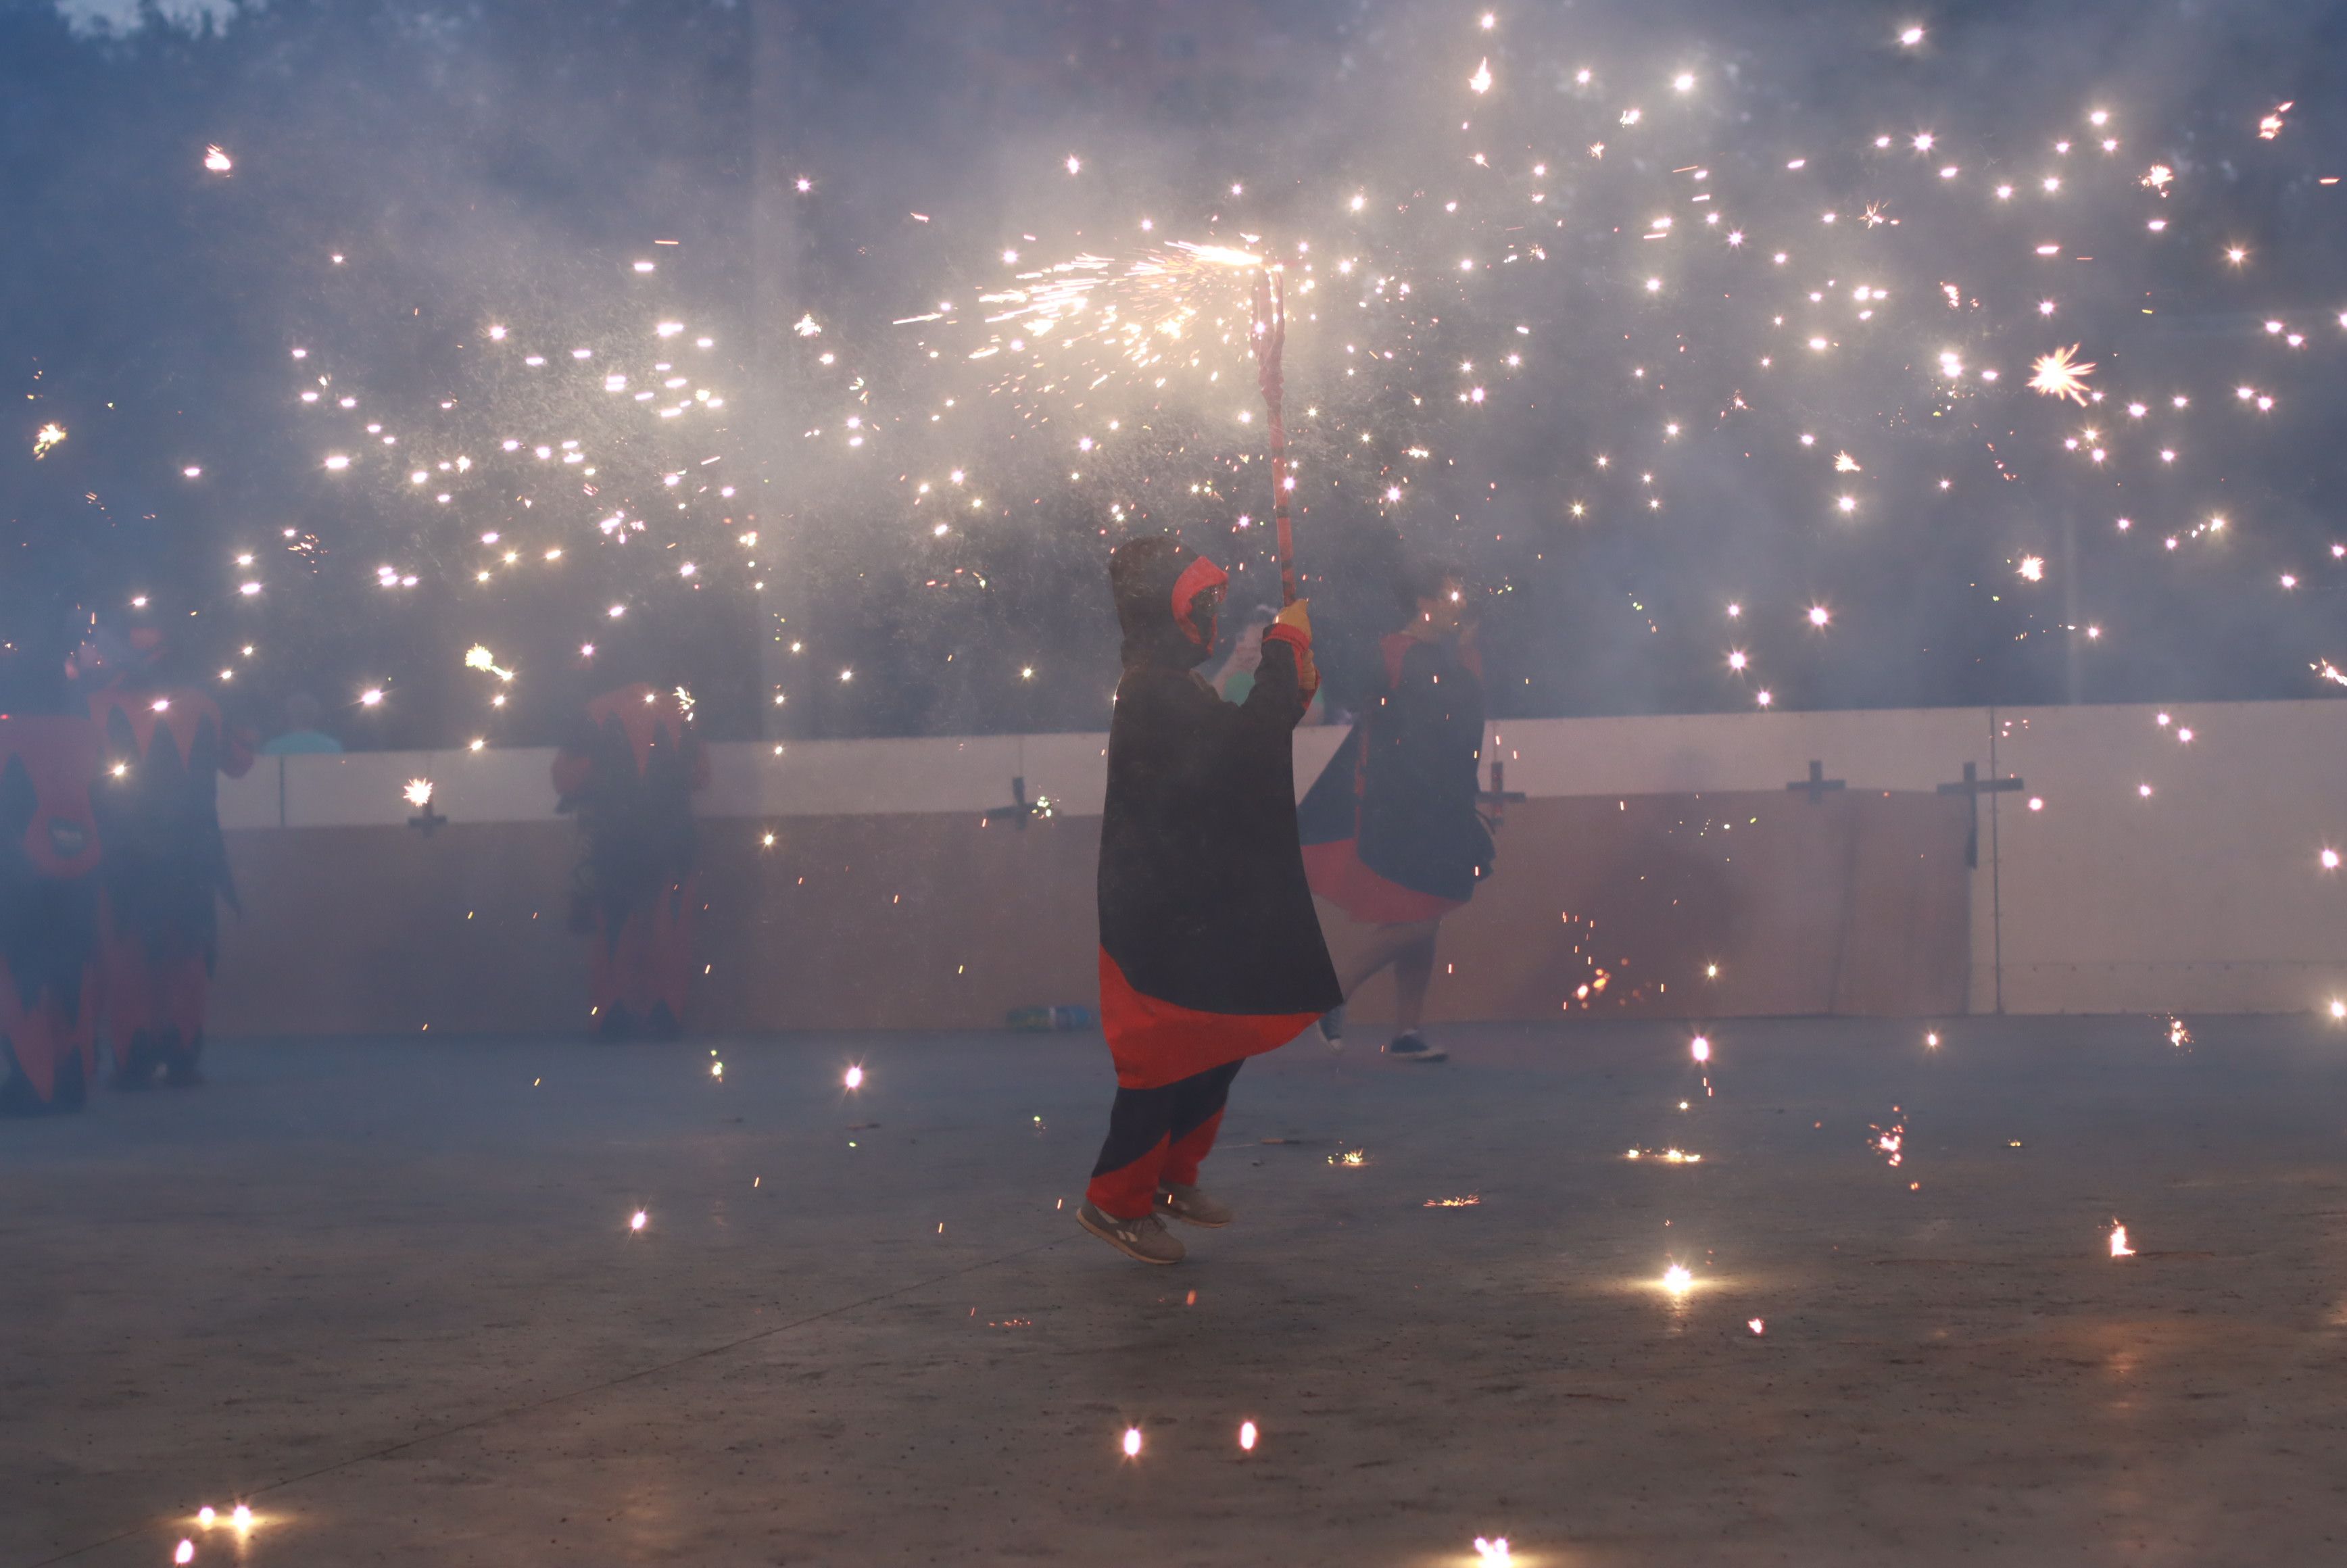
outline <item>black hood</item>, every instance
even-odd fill
[[[1122,664],[1129,669],[1144,665],[1187,671],[1211,657],[1216,636],[1215,618],[1228,577],[1212,563],[1173,538],[1157,536],[1131,540],[1113,550],[1110,565],[1111,586],[1123,638]]]

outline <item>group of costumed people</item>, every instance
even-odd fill
[[[1471,610],[1460,575],[1434,566],[1415,573],[1400,594],[1403,624],[1379,643],[1375,691],[1299,808],[1294,785],[1293,736],[1319,692],[1308,605],[1297,600],[1247,632],[1255,664],[1216,688],[1198,672],[1216,649],[1227,574],[1175,538],[1153,536],[1119,547],[1109,570],[1122,640],[1099,861],[1100,1013],[1118,1080],[1108,1134],[1077,1215],[1083,1227],[1143,1262],[1174,1263],[1184,1251],[1163,1220],[1215,1228],[1234,1215],[1197,1181],[1242,1063],[1314,1030],[1340,1045],[1345,999],[1382,969],[1393,970],[1398,1029],[1386,1051],[1398,1061],[1440,1061],[1419,1030],[1442,917],[1467,902],[1491,865],[1491,841],[1479,807],[1484,703]],[[120,1087],[198,1082],[220,901],[235,901],[217,810],[218,778],[248,771],[254,747],[174,661],[160,633],[147,625],[84,645],[51,670],[17,659],[0,729],[0,1109],[20,1113],[81,1104],[107,1042]],[[585,702],[552,767],[559,803],[583,828],[570,919],[588,940],[590,1024],[604,1036],[673,1036],[683,1025],[692,975],[694,794],[707,785],[710,764],[683,693],[624,679]]]
[[[1213,1229],[1231,1223],[1234,1210],[1198,1184],[1237,1073],[1247,1058],[1278,1049],[1317,1025],[1333,1046],[1341,1042],[1345,999],[1380,969],[1394,969],[1399,1031],[1386,1050],[1399,1061],[1440,1061],[1419,1030],[1441,918],[1466,902],[1491,864],[1491,839],[1480,814],[1483,702],[1471,611],[1460,576],[1435,566],[1413,574],[1403,592],[1408,620],[1380,644],[1381,680],[1372,700],[1299,808],[1294,787],[1293,737],[1319,690],[1307,603],[1291,601],[1264,628],[1250,680],[1216,690],[1197,670],[1214,652],[1227,574],[1173,538],[1151,537],[1122,544],[1110,560],[1111,585],[1122,636],[1122,670],[1111,728],[1099,872],[1101,1020],[1118,1080],[1108,1134],[1077,1215],[1081,1227],[1143,1263],[1174,1264],[1186,1250],[1163,1221]]]
[[[218,778],[242,775],[253,763],[252,736],[232,725],[181,665],[161,630],[152,623],[93,630],[75,649],[22,650],[10,660],[0,710],[0,1115],[79,1109],[98,1072],[100,1042],[109,1048],[117,1088],[200,1082],[210,981],[216,959],[219,903],[235,901],[217,810]]]

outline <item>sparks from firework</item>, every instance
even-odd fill
[[[2083,406],[2088,400],[2085,378],[2096,369],[2095,363],[2076,363],[2074,358],[2081,346],[2075,343],[2039,357],[2034,361],[2029,387],[2044,395],[2070,399]]]
[[[1123,1455],[1129,1460],[1137,1458],[1143,1450],[1143,1433],[1139,1426],[1129,1426],[1123,1433],[1121,1445]]]
[[[52,422],[42,425],[36,432],[32,454],[36,461],[45,458],[50,450],[67,439],[67,430],[61,425]]]
[[[1661,1288],[1675,1299],[1683,1299],[1693,1288],[1696,1282],[1691,1273],[1685,1266],[1673,1262],[1667,1266],[1660,1283]]]
[[[403,791],[403,796],[407,803],[420,810],[428,806],[432,800],[435,789],[434,781],[425,777],[416,777],[408,781]]]
[[[865,1069],[860,1064],[850,1066],[845,1072],[843,1081],[846,1088],[851,1091],[860,1089],[865,1080]]]
[[[1479,1568],[1509,1568],[1514,1562],[1508,1539],[1504,1537],[1488,1539],[1477,1536],[1472,1543],[1478,1555]]]
[[[2108,1254],[2114,1260],[2136,1255],[2135,1250],[2130,1245],[2127,1228],[2124,1225],[2115,1222],[2108,1237]]]

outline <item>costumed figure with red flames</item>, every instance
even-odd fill
[[[199,1083],[210,983],[217,961],[219,904],[238,907],[218,813],[218,780],[245,775],[254,759],[254,737],[227,721],[216,702],[184,671],[169,641],[153,625],[133,625],[124,652],[98,652],[84,677],[103,682],[87,699],[100,746],[100,779],[93,802],[104,853],[100,866],[104,1030],[113,1052],[117,1088],[146,1088],[159,1072],[174,1087]]]
[[[638,681],[604,692],[589,700],[552,766],[560,810],[579,815],[583,844],[572,894],[571,927],[589,938],[590,1011],[598,1032],[608,1039],[643,1033],[667,1039],[680,1032],[686,1012],[692,968],[696,834],[692,797],[708,784],[708,753],[692,724],[688,698]]]
[[[1231,1209],[1198,1188],[1199,1163],[1213,1147],[1231,1084],[1245,1059],[1285,1045],[1340,999],[1304,874],[1294,802],[1292,736],[1317,686],[1307,605],[1290,602],[1264,635],[1262,659],[1244,703],[1225,702],[1196,671],[1215,648],[1217,610],[1228,579],[1220,568],[1169,537],[1125,542],[1113,554],[1109,576],[1122,633],[1122,671],[1111,727],[1099,871],[1101,1017],[1118,1080],[1107,1138],[1077,1216],[1083,1227],[1137,1260],[1168,1265],[1184,1253],[1160,1216],[1212,1228],[1230,1222]]]
[[[1493,840],[1481,809],[1480,765],[1485,732],[1484,690],[1473,600],[1462,571],[1430,561],[1409,569],[1396,587],[1407,622],[1379,643],[1380,676],[1374,701],[1299,804],[1303,854],[1348,997],[1382,968],[1394,972],[1397,1031],[1385,1052],[1398,1060],[1434,1063],[1447,1055],[1419,1033],[1441,919],[1467,903],[1492,865]],[[1342,1009],[1322,1020],[1322,1032],[1333,1046],[1341,1039]]]
[[[0,680],[0,1114],[22,1115],[80,1109],[96,1072],[96,1025],[98,1009],[99,883],[100,840],[91,794],[99,778],[98,733],[68,682],[63,647],[11,651]]]

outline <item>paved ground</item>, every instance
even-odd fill
[[[0,1131],[0,1563],[164,1564],[185,1535],[204,1564],[241,1560],[238,1538],[191,1515],[248,1498],[261,1518],[241,1553],[252,1564],[944,1563],[1468,1564],[1492,1534],[1533,1564],[2328,1563],[2347,1560],[2347,1036],[2301,1020],[2203,1020],[2188,1050],[2143,1020],[1955,1023],[1932,1051],[1920,1026],[1864,1022],[1719,1025],[1707,1099],[1683,1031],[1660,1025],[1459,1030],[1452,1064],[1412,1069],[1300,1045],[1246,1071],[1210,1180],[1243,1214],[1171,1271],[1133,1266],[1075,1230],[1070,1212],[1102,1129],[1109,1078],[1096,1040],[990,1036],[729,1042],[717,1082],[707,1045],[444,1042],[223,1045],[204,1090],[98,1098],[87,1115]],[[1697,1165],[1623,1156],[1676,1145],[1702,1153]],[[1657,1285],[1674,1260],[1696,1279],[1682,1298]],[[1895,1168],[1875,1132],[1904,1125]],[[2108,1255],[2115,1217],[2138,1254]]]

